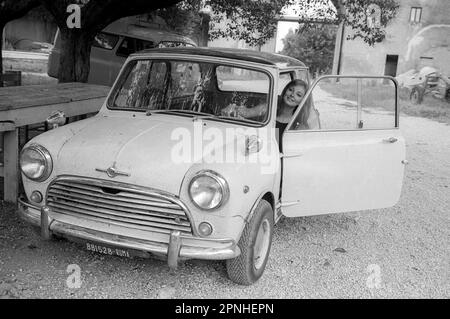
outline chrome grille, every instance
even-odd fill
[[[186,212],[176,198],[171,195],[140,188],[130,185],[86,178],[66,178],[56,179],[50,186],[47,193],[46,204],[55,212],[68,215],[105,222],[116,225],[145,230],[169,233],[174,229],[186,234],[192,234],[192,228]]]

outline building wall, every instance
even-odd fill
[[[387,55],[398,55],[398,62],[396,76],[411,69],[418,69],[425,65],[430,65],[437,68],[445,74],[450,74],[450,0],[402,0],[398,2],[400,6],[396,19],[390,23],[386,29],[386,37],[381,43],[377,43],[372,48],[359,39],[351,40],[344,40],[342,48],[341,65],[341,74],[358,74],[384,75]],[[411,7],[422,7],[422,14],[420,23],[414,23],[410,22]],[[346,26],[344,38],[352,32]]]

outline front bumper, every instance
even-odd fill
[[[113,227],[105,223],[91,222],[83,224],[84,221],[65,215],[53,212],[46,206],[40,207],[33,205],[23,198],[20,198],[18,205],[19,214],[21,218],[30,223],[41,228],[41,233],[44,238],[48,239],[54,234],[79,241],[94,242],[125,249],[130,249],[154,254],[167,256],[168,266],[175,269],[180,259],[193,259],[222,260],[234,258],[240,255],[240,250],[235,241],[231,239],[211,239],[181,235],[179,231],[172,231],[165,240],[152,240],[152,232],[133,231],[125,227]],[[161,238],[161,234],[154,233],[155,237]],[[132,236],[126,234],[132,233]]]

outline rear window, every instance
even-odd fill
[[[131,54],[132,54],[139,51],[156,47],[156,46],[155,42],[148,40],[136,39],[138,38],[125,37],[119,47],[117,51],[117,55],[127,57]]]
[[[224,91],[231,92],[237,92],[241,91],[259,93],[267,93],[269,89],[270,81],[266,74],[259,71],[255,71],[236,67],[226,66],[218,66],[216,70],[218,86],[219,90]]]
[[[116,45],[119,39],[119,36],[111,34],[100,32],[95,36],[93,44],[94,47],[103,48],[103,49],[112,50]]]

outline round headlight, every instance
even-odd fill
[[[37,181],[43,181],[47,179],[50,175],[52,171],[52,160],[49,152],[43,147],[39,145],[34,144],[24,149],[21,154],[20,161],[20,166],[21,170],[25,176],[32,180]]]
[[[211,210],[219,207],[225,203],[228,198],[229,194],[228,184],[223,177],[216,173],[212,171],[201,171],[191,180],[189,188],[189,193],[192,200],[196,206],[202,209],[207,210]]]

